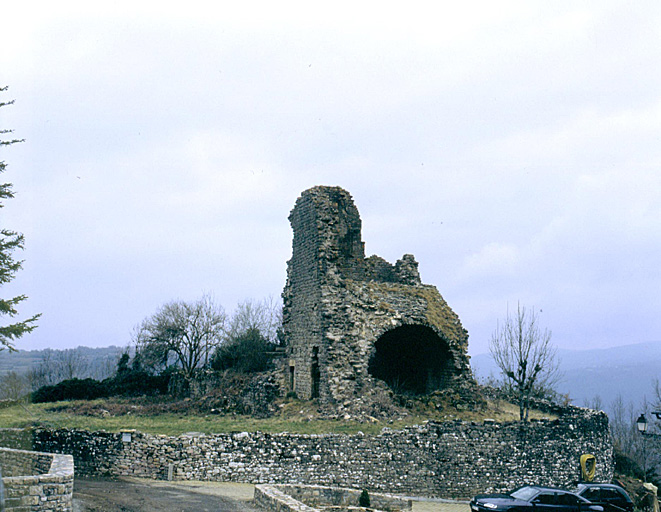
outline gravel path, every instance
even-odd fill
[[[236,484],[193,482],[167,482],[137,479],[124,479],[76,478],[74,485],[73,506],[74,512],[259,512],[249,501],[253,496],[253,486],[246,484]]]
[[[97,478],[75,478],[73,512],[264,512],[252,505],[254,486],[250,484],[213,482],[182,481],[170,482],[132,478],[111,479]],[[467,503],[420,499],[413,501],[413,512],[471,512]]]

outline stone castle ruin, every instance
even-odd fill
[[[304,510],[325,499],[320,488],[306,489],[300,485],[342,487],[353,491],[329,490],[332,503],[363,490],[401,495],[467,499],[481,492],[504,492],[529,482],[556,487],[572,487],[580,476],[579,461],[582,454],[592,454],[598,459],[596,481],[611,481],[614,469],[613,447],[606,413],[571,407],[558,408],[555,419],[544,419],[528,423],[484,421],[431,421],[398,429],[383,428],[379,434],[310,434],[239,432],[206,434],[191,432],[175,436],[52,428],[0,429],[0,445],[30,448],[36,451],[0,450],[8,510],[71,510],[75,459],[77,475],[276,484],[255,499],[262,507],[283,512],[294,497],[310,504],[295,503],[294,510]],[[300,398],[317,400],[322,413],[364,418],[400,412],[399,396],[437,394],[433,399],[421,401],[444,407],[441,395],[468,404],[480,393],[471,376],[467,352],[467,332],[434,286],[422,284],[415,259],[407,254],[393,265],[378,256],[365,257],[359,213],[349,193],[338,187],[314,187],[302,193],[290,215],[293,232],[293,255],[288,264],[288,279],[283,293],[286,354],[283,377]],[[393,502],[382,505],[387,509],[400,508]],[[64,457],[45,453],[67,453]]]
[[[434,286],[422,284],[417,263],[412,255],[406,254],[393,265],[378,256],[365,257],[360,217],[351,195],[340,187],[318,186],[302,192],[289,217],[293,230],[293,253],[287,269],[287,282],[283,292],[283,327],[287,348],[285,375],[288,389],[303,399],[318,399],[321,405],[335,408],[363,396],[385,382],[392,390],[418,395],[451,388],[465,388],[473,385],[467,353],[468,332]]]

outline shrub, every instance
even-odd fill
[[[109,390],[109,396],[136,396],[160,394],[167,394],[170,377],[172,372],[165,371],[159,375],[153,375],[143,370],[128,369],[118,373],[113,377],[104,381]]]
[[[86,400],[90,400],[108,396],[108,391],[107,386],[103,383],[90,378],[82,379],[75,378],[62,381],[60,383],[50,386],[43,386],[35,391],[32,395],[32,402],[37,403],[52,402],[64,400],[74,400],[79,399]]]
[[[215,351],[211,362],[211,366],[215,371],[222,371],[231,369],[241,373],[252,373],[265,371],[269,369],[271,361],[271,353],[275,349],[274,345],[264,338],[264,337],[257,328],[249,328],[244,332],[229,340],[222,345]]]
[[[117,373],[114,377],[99,381],[90,378],[82,379],[71,379],[62,381],[54,385],[43,386],[32,393],[31,398],[33,403],[55,402],[65,400],[91,400],[113,396],[136,396],[162,394],[166,394],[172,372],[167,370],[159,375],[152,375],[143,370],[126,369]]]
[[[619,474],[641,479],[645,478],[644,472],[640,465],[632,458],[617,448],[615,446],[614,455],[615,471]]]
[[[368,491],[365,489],[363,489],[359,498],[359,505],[360,507],[369,508],[370,506],[370,499]]]

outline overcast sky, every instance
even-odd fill
[[[338,185],[350,191],[360,212],[367,255],[377,254],[393,262],[405,253],[415,254],[424,283],[435,285],[469,330],[469,352],[484,353],[497,321],[518,303],[535,308],[560,348],[592,348],[661,340],[661,2],[535,1],[492,2],[149,2],[14,2],[4,6],[0,23],[0,84],[11,87],[1,100],[15,99],[15,105],[0,110],[0,128],[12,128],[25,143],[1,150],[9,169],[2,178],[13,183],[17,196],[1,211],[1,226],[25,233],[24,268],[1,295],[27,293],[21,314],[43,313],[39,328],[17,344],[21,348],[127,345],[134,326],[170,299],[193,300],[208,292],[230,312],[243,298],[280,297],[293,237],[287,217],[301,191],[316,185]]]

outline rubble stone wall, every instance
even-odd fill
[[[411,500],[405,499],[390,495],[377,493],[370,493],[370,509],[358,507],[361,491],[336,487],[289,485],[258,485],[255,489],[255,495],[254,499],[257,505],[266,510],[277,512],[315,512],[319,510],[331,510],[335,512],[342,512],[346,511],[363,512],[370,510],[386,510],[391,511],[411,510],[412,506]]]
[[[613,474],[613,455],[606,414],[580,409],[578,413],[567,415],[558,420],[535,422],[525,425],[514,423],[501,424],[488,422],[477,424],[465,422],[433,423],[396,430],[385,429],[378,435],[350,435],[334,434],[314,435],[251,433],[200,434],[171,437],[134,433],[129,441],[123,441],[121,434],[67,430],[37,430],[33,432],[35,447],[43,451],[73,454],[79,474],[102,474],[167,479],[169,471],[177,480],[203,480],[302,485],[328,485],[395,494],[450,498],[468,498],[479,492],[501,492],[528,483],[566,487],[575,484],[580,474],[579,457],[586,452],[597,457],[597,481],[610,481]]]
[[[0,464],[3,476],[2,481],[4,489],[4,502],[0,507],[3,511],[30,512],[50,511],[55,512],[71,512],[73,508],[73,486],[74,474],[73,457],[69,455],[40,453],[8,448],[0,448]]]
[[[314,485],[279,485],[276,487],[288,495],[307,505],[315,507],[358,507],[360,497],[362,490]],[[411,500],[388,494],[378,493],[372,493],[369,495],[370,501],[370,508],[381,510],[397,511],[398,510],[409,510],[413,507]]]
[[[0,465],[3,477],[26,476],[47,473],[52,463],[53,455],[49,454],[15,449],[0,449]]]
[[[277,486],[271,485],[256,485],[254,493],[254,502],[260,509],[278,512],[319,512],[319,510],[309,506],[299,501],[286,493]]]

